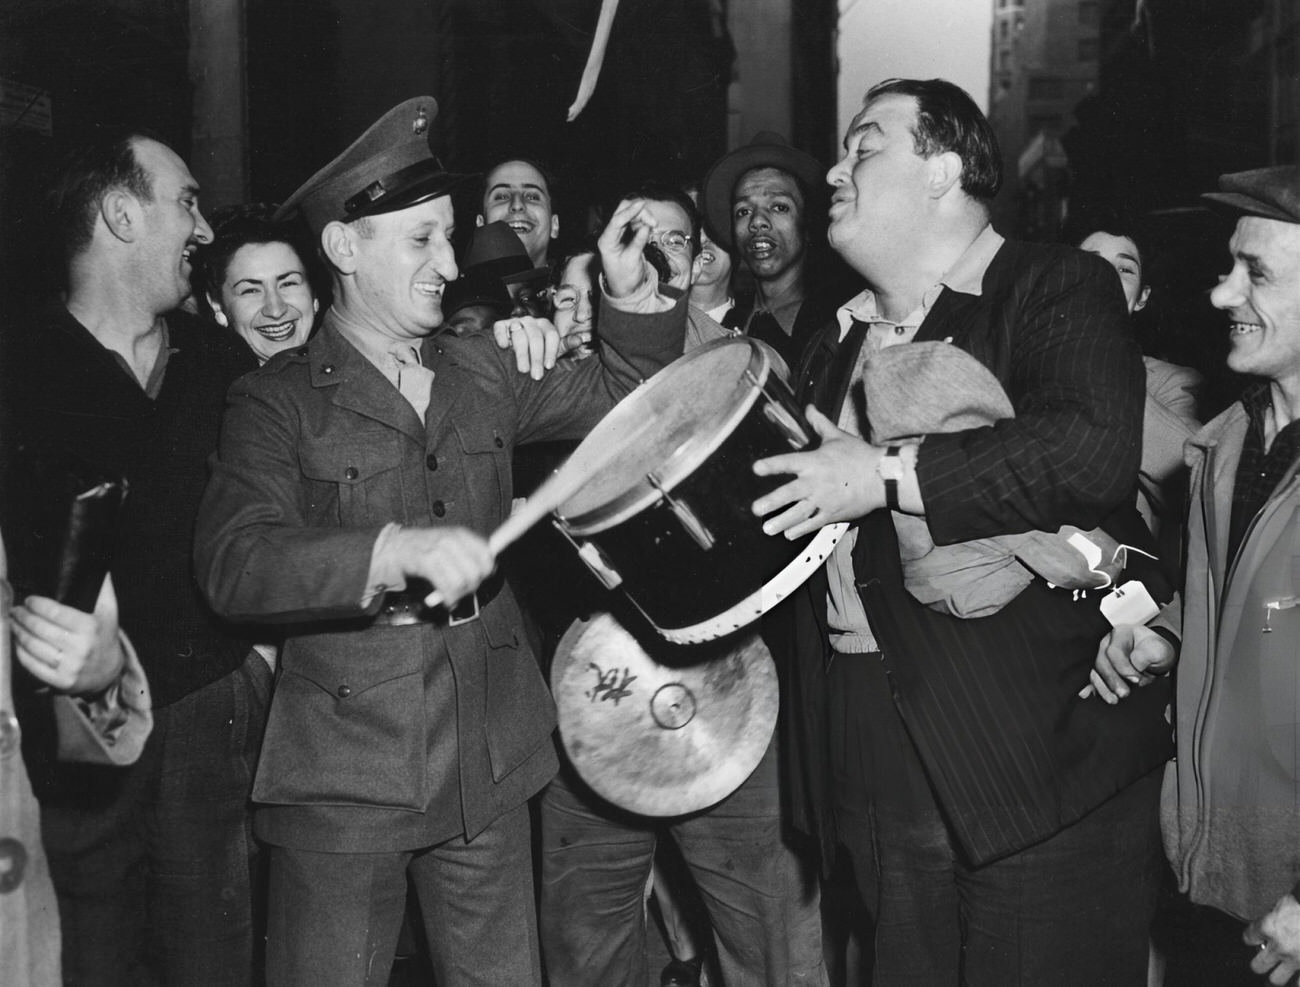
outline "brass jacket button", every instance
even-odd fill
[[[348,698],[351,694],[352,691],[349,685],[343,684],[338,687],[336,691],[338,698]]]

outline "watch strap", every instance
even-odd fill
[[[900,511],[899,494],[899,478],[901,474],[902,466],[900,455],[900,447],[895,445],[886,446],[884,457],[894,459],[894,465],[890,468],[882,471],[886,505],[892,511]]]

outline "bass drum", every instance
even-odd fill
[[[677,643],[698,643],[735,633],[787,597],[823,563],[848,526],[840,522],[797,540],[767,535],[750,507],[755,499],[787,482],[788,476],[757,477],[751,468],[759,458],[814,448],[819,440],[805,420],[788,386],[775,372],[766,346],[742,336],[713,341],[683,356],[624,399],[590,433],[560,470],[584,479],[579,490],[556,508],[557,525],[606,587],[619,587],[665,639]]]

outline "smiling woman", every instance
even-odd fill
[[[203,251],[202,289],[197,295],[215,323],[235,331],[247,344],[261,364],[279,351],[302,345],[311,334],[319,307],[307,260],[312,254],[297,243],[295,233],[266,219],[261,210],[242,206],[236,213],[215,222],[215,241]]]

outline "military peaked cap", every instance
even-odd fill
[[[277,221],[300,211],[316,235],[331,221],[349,221],[368,216],[396,211],[445,194],[474,176],[447,172],[429,148],[429,136],[438,105],[432,97],[424,96],[407,100],[387,112],[344,151],[300,186],[274,214]]]

